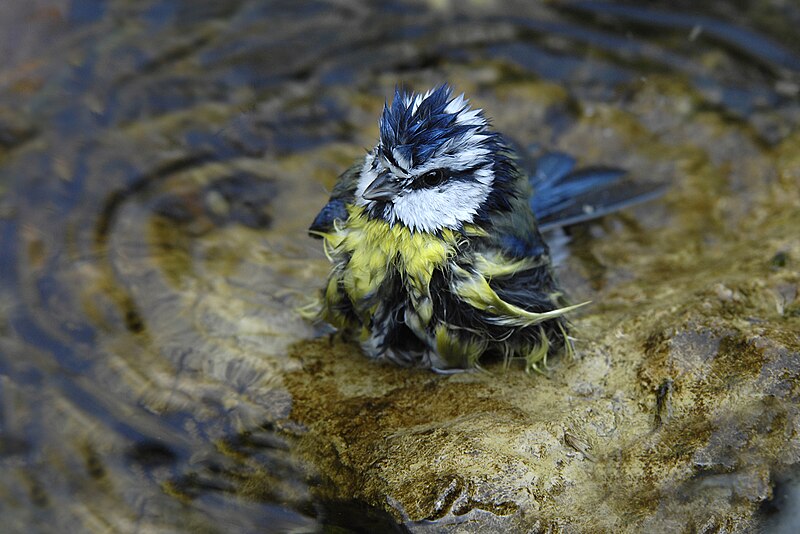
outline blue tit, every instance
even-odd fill
[[[368,357],[404,365],[444,371],[476,367],[484,358],[521,359],[528,370],[537,368],[550,354],[571,349],[566,314],[583,304],[569,305],[554,276],[549,249],[540,232],[541,228],[575,223],[643,199],[651,193],[639,191],[613,196],[594,205],[592,199],[618,181],[623,171],[602,168],[574,172],[575,160],[564,154],[548,154],[540,159],[531,179],[522,172],[508,142],[491,128],[481,109],[471,109],[463,94],[455,97],[447,84],[421,94],[397,90],[391,106],[385,105],[379,122],[380,138],[376,146],[340,176],[329,199],[310,227],[310,234],[323,238],[325,251],[332,264],[318,317],[359,341]]]

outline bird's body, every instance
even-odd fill
[[[333,265],[322,299],[321,318],[358,339],[367,355],[405,365],[445,370],[474,367],[486,355],[524,359],[527,368],[535,368],[548,354],[569,346],[564,314],[575,307],[567,305],[552,272],[548,247],[540,233],[530,205],[531,183],[518,167],[503,138],[491,130],[480,110],[471,110],[462,96],[454,98],[446,85],[424,94],[396,94],[392,106],[383,109],[380,143],[340,177],[329,201],[312,224],[311,232],[324,238],[326,252]]]

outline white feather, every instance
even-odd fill
[[[363,197],[363,194],[367,187],[377,178],[378,174],[373,168],[373,163],[376,157],[376,151],[374,150],[366,156],[357,184],[355,195],[356,204],[362,206],[367,206],[370,202]]]
[[[413,230],[428,232],[433,232],[444,228],[459,229],[465,224],[472,222],[479,209],[490,193],[493,175],[474,182],[458,181],[446,183],[437,188],[411,190],[401,194],[394,199],[391,212],[392,220],[397,220]]]
[[[445,108],[445,112],[449,114],[456,114],[462,111],[467,105],[468,100],[464,99],[464,93],[463,93],[451,100]]]
[[[396,148],[392,148],[392,154],[398,164],[402,167],[406,169],[411,169],[413,166],[413,159],[408,159]]]

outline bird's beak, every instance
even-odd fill
[[[389,201],[398,194],[400,189],[398,181],[388,172],[383,172],[365,189],[362,196],[367,200],[380,201]]]

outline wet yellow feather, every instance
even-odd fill
[[[521,271],[534,268],[541,264],[541,260],[530,258],[524,258],[516,260],[511,260],[500,254],[496,253],[492,254],[486,254],[476,253],[473,262],[477,270],[485,278],[489,279],[499,277],[509,276]]]
[[[437,327],[435,332],[436,348],[439,355],[450,364],[465,367],[474,367],[487,347],[487,343],[485,339],[472,338],[468,341],[451,334],[448,328],[442,324]]]
[[[457,239],[451,230],[444,230],[439,237],[424,232],[413,232],[403,225],[391,225],[385,221],[368,218],[361,207],[353,206],[350,210],[347,224],[333,233],[323,235],[329,249],[334,257],[339,256],[348,258],[347,264],[340,274],[342,286],[349,297],[356,302],[378,289],[383,282],[390,267],[394,266],[411,288],[420,296],[428,295],[430,281],[435,269],[440,267],[455,253]]]
[[[485,277],[481,274],[470,273],[462,268],[454,266],[454,270],[458,276],[458,280],[455,285],[455,293],[467,303],[478,309],[488,311],[494,315],[498,324],[521,326],[528,326],[540,323],[546,320],[558,317],[568,312],[587,304],[588,302],[556,309],[546,312],[531,312],[502,300],[491,287]]]

